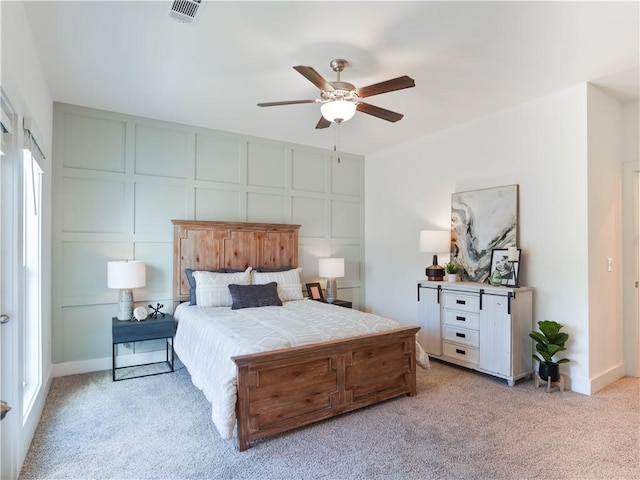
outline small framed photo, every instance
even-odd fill
[[[517,256],[510,258],[510,254],[509,249],[505,248],[506,249],[492,249],[490,272],[489,278],[491,278],[495,272],[499,273],[502,279],[501,285],[505,286],[514,287],[518,286],[520,258],[521,251],[517,248]]]
[[[324,301],[323,291],[320,283],[306,283],[306,287],[309,298],[315,300]]]

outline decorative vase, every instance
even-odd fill
[[[500,286],[502,283],[502,276],[497,270],[493,272],[489,278],[489,283],[494,286]]]
[[[456,273],[448,273],[447,276],[448,282],[457,282],[458,276],[458,274]]]
[[[547,381],[548,377],[551,377],[551,381],[554,382],[558,381],[560,377],[559,370],[559,364],[550,364],[540,363],[538,372],[539,376],[543,381]]]

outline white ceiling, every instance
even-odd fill
[[[171,2],[26,1],[25,7],[53,97],[56,101],[331,149],[337,138],[342,151],[366,154],[587,81],[598,84],[624,102],[639,98],[639,2],[373,2],[258,2],[205,0],[204,10],[195,25],[182,24],[169,17]],[[259,108],[256,103],[317,98],[318,89],[291,67],[297,65],[311,65],[330,82],[336,79],[328,64],[332,58],[345,58],[351,63],[341,79],[360,87],[407,74],[415,79],[417,87],[366,98],[368,103],[405,114],[401,121],[392,123],[358,112],[355,117],[338,128],[314,129],[320,117],[319,105],[308,104]]]

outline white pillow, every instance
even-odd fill
[[[263,272],[253,271],[253,284],[265,284],[276,281],[278,293],[281,301],[299,300],[303,299],[302,287],[300,281],[300,273],[303,268],[298,268],[280,272]]]
[[[250,277],[251,267],[248,267],[244,272],[228,273],[220,273],[205,271],[197,271],[193,272],[193,276],[196,281],[196,302],[199,307],[223,307],[232,306],[233,302],[231,295],[228,288],[229,284],[250,285]]]

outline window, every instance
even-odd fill
[[[29,132],[25,130],[26,147],[23,152],[23,250],[24,324],[23,339],[24,343],[23,370],[23,416],[27,416],[42,384],[42,327],[42,311],[41,307],[42,279],[41,257],[42,249],[42,183],[43,171],[41,167],[44,158],[37,145],[32,139]]]

